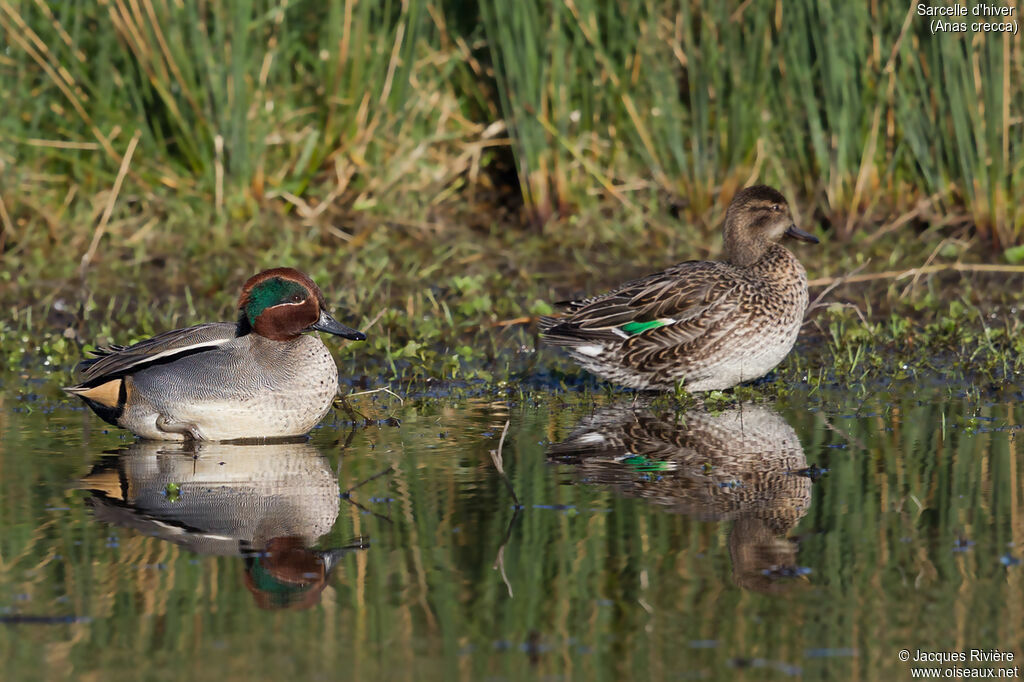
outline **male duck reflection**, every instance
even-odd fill
[[[93,493],[89,501],[97,520],[169,541],[198,554],[245,557],[245,584],[261,608],[305,608],[317,602],[340,558],[350,552],[369,546],[361,537],[341,547],[321,550],[311,548],[336,525],[340,504],[340,486],[327,462],[309,442],[250,445],[203,443],[191,447],[140,441],[99,462],[78,486]]]
[[[779,364],[792,349],[801,326],[808,300],[806,272],[797,259],[778,242],[785,236],[816,243],[817,238],[795,227],[786,199],[777,191],[764,185],[742,189],[731,201],[725,216],[723,262],[689,261],[618,287],[612,292],[569,303],[566,317],[545,317],[540,323],[544,340],[562,347],[585,369],[612,382],[636,389],[671,389],[681,380],[689,391],[719,390],[762,377]]]
[[[797,434],[777,413],[761,405],[743,404],[716,414],[695,408],[676,418],[625,405],[611,406],[581,420],[566,440],[549,447],[549,459],[575,466],[580,482],[609,486],[623,495],[642,498],[702,521],[734,521],[728,540],[735,582],[743,588],[769,592],[782,588],[777,578],[796,575],[796,544],[784,537],[809,510],[812,480],[798,473],[808,466]]]
[[[162,440],[224,440],[302,436],[327,414],[338,388],[338,369],[329,351],[317,337],[302,334],[311,331],[321,331],[355,340],[365,340],[365,334],[337,322],[325,309],[323,293],[306,274],[291,268],[274,268],[251,277],[241,289],[238,323],[208,323],[163,333],[128,347],[114,346],[93,352],[97,357],[80,363],[81,383],[64,390],[82,398],[102,419],[144,438]]]

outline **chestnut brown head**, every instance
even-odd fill
[[[355,340],[365,340],[365,335],[336,321],[325,309],[326,304],[320,289],[307,275],[293,268],[274,268],[254,275],[243,286],[238,305],[240,313],[239,324],[266,338],[277,341],[290,341],[307,331],[321,331]]]

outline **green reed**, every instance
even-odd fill
[[[246,217],[268,206],[293,211],[305,222],[332,224],[324,209],[409,216],[451,199],[473,202],[496,147],[510,147],[529,215],[542,221],[568,217],[609,201],[653,217],[666,205],[680,207],[699,228],[717,224],[721,199],[746,182],[776,182],[845,238],[903,216],[940,225],[970,223],[997,247],[1021,242],[1024,219],[1015,207],[1021,140],[1014,117],[1024,103],[1020,36],[993,33],[933,34],[911,6],[802,0],[728,5],[700,0],[669,6],[652,0],[527,2],[423,0],[289,4],[258,0],[230,3],[117,2],[102,4],[0,3],[0,28],[10,48],[0,60],[0,91],[11,104],[0,115],[3,134],[4,242],[23,241],[40,228],[55,234],[101,208],[137,133],[139,146],[127,163],[122,211],[155,219],[186,204],[212,203],[223,216]]]
[[[1020,39],[996,34],[968,33],[955,40],[929,40],[923,36],[914,41],[916,54],[909,55],[904,64],[905,77],[897,80],[896,109],[912,160],[921,169],[918,179],[927,192],[939,195],[945,208],[963,207],[980,232],[998,245],[1007,246],[1020,241],[1024,219],[1013,198],[1023,168],[1018,159],[1021,139],[1014,117],[1024,103],[1024,90],[1021,86]]]
[[[1021,240],[1021,218],[1013,207],[1012,192],[1024,169],[1013,161],[1022,139],[1014,134],[1012,114],[1024,98],[1019,38],[1010,34],[930,34],[927,18],[917,17],[912,6],[832,2],[751,3],[727,8],[720,3],[692,1],[673,8],[644,0],[616,3],[614,13],[602,2],[584,0],[547,5],[549,13],[537,12],[535,3],[517,3],[506,8],[522,31],[541,34],[567,7],[572,18],[537,44],[497,30],[488,34],[500,83],[512,92],[503,98],[505,116],[517,131],[545,126],[539,110],[510,106],[526,93],[563,92],[579,96],[560,111],[582,110],[589,103],[601,118],[586,133],[590,149],[602,154],[586,164],[595,182],[620,201],[645,184],[687,198],[694,218],[712,223],[705,211],[720,191],[759,179],[780,184],[791,194],[808,197],[842,238],[912,210],[920,219],[940,223],[966,218],[997,245],[1006,246]],[[587,91],[565,84],[533,63],[556,60],[583,40],[590,49],[574,56],[578,79],[603,86],[596,107],[587,100]],[[537,163],[562,136],[519,136],[519,168]],[[542,180],[546,186],[573,185],[573,176]],[[508,75],[513,69],[530,77],[528,85]],[[534,186],[526,174],[527,192]]]
[[[218,209],[244,216],[268,198],[295,209],[304,218],[315,218],[318,200],[345,195],[365,209],[390,192],[397,176],[438,193],[452,178],[430,166],[434,146],[445,147],[464,136],[471,126],[457,114],[459,107],[447,79],[455,64],[437,48],[442,38],[422,1],[366,3],[336,1],[298,5],[257,0],[234,3],[172,3],[161,0],[78,5],[0,4],[0,29],[11,47],[0,67],[0,92],[17,105],[6,109],[1,123],[14,145],[5,150],[9,185],[40,183],[32,171],[45,169],[50,183],[60,182],[88,195],[109,187],[121,164],[130,137],[138,131],[141,141],[128,170],[126,193],[140,192],[150,201],[161,198],[212,200]],[[9,213],[19,212],[18,196],[7,195]],[[375,197],[359,197],[369,189]]]

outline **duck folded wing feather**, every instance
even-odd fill
[[[571,308],[569,317],[561,320],[581,330],[593,331],[625,329],[638,344],[641,339],[668,339],[673,336],[675,342],[684,342],[700,335],[710,321],[731,314],[735,306],[733,294],[737,286],[736,280],[718,276],[721,264],[709,262],[687,262],[663,272],[627,284],[608,294],[583,301]]]
[[[168,331],[130,346],[114,346],[98,349],[92,353],[98,357],[79,363],[82,385],[90,385],[141,369],[146,366],[167,361],[217,348],[236,338],[238,325],[231,323],[207,323],[182,329]]]

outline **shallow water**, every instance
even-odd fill
[[[1017,666],[1024,642],[1024,540],[1018,470],[1023,412],[1019,391],[998,399],[938,387],[890,399],[885,392],[844,402],[804,394],[775,403],[680,411],[664,401],[648,405],[627,395],[539,394],[526,398],[379,399],[358,404],[358,419],[337,411],[306,442],[268,445],[183,445],[138,443],[59,395],[56,383],[8,376],[0,388],[0,651],[7,679],[321,679],[330,680],[911,679],[911,664],[899,661],[899,650],[966,653],[972,648],[1014,653],[1016,662],[972,665]]]

